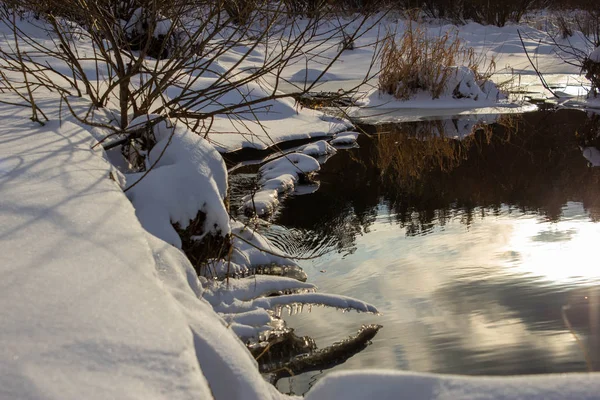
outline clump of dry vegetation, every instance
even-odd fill
[[[456,32],[449,31],[442,35],[433,37],[428,35],[426,29],[420,26],[413,27],[411,22],[398,42],[393,35],[388,35],[383,44],[381,55],[381,69],[379,77],[379,88],[381,92],[389,94],[401,100],[406,100],[419,91],[429,92],[434,100],[448,91],[450,82],[458,72],[456,66],[464,66],[473,73],[478,83],[482,83],[489,78],[495,67],[493,59],[489,64],[486,71],[482,72],[479,68],[481,64],[472,48],[466,47],[457,36]]]
[[[590,93],[593,97],[597,97],[600,86],[600,63],[590,58],[586,58],[582,63],[582,70],[585,74],[585,76],[591,83],[591,88]]]

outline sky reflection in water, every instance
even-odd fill
[[[570,305],[565,312],[576,334],[580,337],[596,369],[600,368],[598,307],[600,272],[597,247],[600,243],[599,205],[600,191],[599,170],[588,168],[572,132],[589,122],[583,112],[525,117],[520,126],[526,129],[517,141],[515,132],[509,140],[487,142],[442,173],[429,168],[415,180],[375,185],[385,168],[379,162],[365,163],[365,153],[376,159],[378,145],[367,141],[353,154],[339,154],[328,162],[321,173],[321,189],[312,195],[288,198],[270,234],[285,249],[308,255],[311,248],[339,250],[314,260],[301,262],[311,281],[317,284],[320,291],[353,296],[376,305],[383,314],[379,317],[320,308],[286,319],[299,335],[311,335],[321,348],[345,337],[365,323],[378,323],[384,326],[368,348],[334,369],[389,368],[416,371],[484,375],[586,371],[584,354],[563,321],[562,306]],[[278,387],[285,392],[304,393],[322,373],[309,373],[280,381]],[[564,127],[547,135],[532,128],[550,117],[549,125]],[[435,186],[434,194],[421,188]],[[499,164],[507,167],[495,174]],[[480,179],[481,187],[471,185]]]

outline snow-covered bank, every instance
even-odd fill
[[[336,133],[347,129],[352,126],[349,122],[326,116],[323,112],[304,108],[295,104],[293,100],[287,99],[280,99],[267,105],[269,111],[259,112],[260,123],[253,121],[251,115],[248,120],[238,121],[225,117],[216,117],[209,138],[217,150],[223,153],[235,151],[244,148],[265,149],[286,141],[294,140],[319,138],[332,136]],[[234,101],[241,102],[242,98],[238,98]]]
[[[337,398],[346,400],[371,398],[385,400],[399,399],[422,400],[482,400],[486,399],[503,400],[591,400],[599,398],[600,388],[600,381],[597,374],[542,375],[538,376],[504,377],[471,377],[384,371],[369,371],[333,373],[321,379],[306,396],[306,400],[312,400]]]
[[[526,103],[518,106],[502,107],[496,107],[496,106],[477,108],[470,107],[466,108],[411,108],[382,109],[376,108],[358,108],[354,111],[354,115],[364,123],[373,124],[389,123],[400,122],[398,123],[440,119],[454,119],[452,118],[479,120],[506,114],[520,114],[537,110],[537,105]]]
[[[356,40],[355,50],[344,51],[336,64],[332,66],[324,80],[317,85],[318,90],[335,92],[341,89],[348,90],[357,86],[373,62],[374,43],[383,37],[383,32],[393,32],[398,39],[411,25],[423,30],[429,38],[435,38],[445,35],[456,36],[465,47],[473,50],[482,71],[492,62],[496,65],[490,79],[504,90],[520,93],[507,101],[500,99],[496,90],[486,90],[457,98],[446,97],[433,100],[430,96],[419,95],[407,101],[398,101],[389,95],[380,93],[377,88],[377,75],[373,74],[369,83],[360,86],[355,96],[363,107],[349,110],[348,116],[362,119],[370,114],[386,113],[385,117],[392,121],[394,114],[410,113],[414,119],[449,110],[474,110],[493,106],[499,113],[522,112],[514,101],[529,97],[546,99],[554,96],[545,88],[530,63],[529,56],[554,93],[560,97],[560,101],[575,97],[585,97],[590,90],[590,82],[581,74],[581,68],[573,58],[572,53],[588,54],[594,50],[592,45],[581,32],[575,31],[571,37],[562,38],[551,30],[547,30],[548,16],[536,15],[530,24],[511,24],[501,27],[470,22],[463,25],[456,25],[441,21],[432,20],[416,23],[399,16],[391,15],[380,23],[380,29],[373,30]],[[309,60],[288,66],[284,71],[284,77],[290,80],[303,75],[310,81],[312,71],[318,68],[318,60]],[[332,56],[333,49],[327,49],[322,55]],[[468,83],[473,80],[460,78],[457,83]],[[293,86],[281,85],[282,90],[291,90]]]
[[[262,379],[250,354],[236,336],[199,296],[201,291],[195,272],[181,252],[145,232],[136,217],[132,206],[111,176],[111,166],[100,153],[89,150],[94,141],[87,131],[72,124],[51,123],[42,128],[28,121],[25,115],[14,116],[2,106],[3,123],[0,133],[0,236],[0,271],[2,278],[0,297],[0,398],[104,399],[109,398],[253,398],[260,399],[281,397],[274,388]]]

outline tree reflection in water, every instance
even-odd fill
[[[600,220],[599,169],[588,167],[579,146],[596,144],[599,125],[599,117],[574,110],[558,110],[499,116],[491,126],[481,123],[472,124],[470,133],[457,135],[458,120],[431,121],[364,127],[371,137],[362,136],[359,148],[339,153],[325,164],[319,176],[322,188],[309,196],[289,196],[273,222],[288,228],[287,238],[278,233],[271,237],[286,249],[296,254],[310,254],[330,247],[345,253],[354,251],[355,236],[368,232],[377,215],[378,208],[385,204],[395,220],[410,235],[426,234],[437,224],[444,225],[448,219],[460,216],[462,222],[468,226],[476,217],[498,214],[503,205],[522,212],[538,213],[553,221],[558,220],[563,206],[569,201],[582,202],[594,221]]]
[[[347,257],[328,256],[303,266],[311,268],[313,281],[323,289],[359,296],[382,307],[383,316],[377,321],[386,327],[376,337],[373,345],[338,369],[376,367],[464,374],[510,374],[581,371],[586,369],[582,351],[574,341],[573,333],[577,334],[593,366],[600,369],[599,273],[595,271],[593,246],[597,244],[598,225],[589,223],[600,221],[600,168],[590,168],[581,148],[600,145],[599,117],[574,110],[541,111],[520,116],[499,116],[491,125],[460,119],[365,127],[371,137],[361,137],[359,149],[339,152],[324,165],[319,175],[321,187],[315,194],[287,197],[268,232],[277,244],[295,255],[308,255],[334,249]],[[361,321],[358,317],[339,318],[331,313],[313,314],[290,321],[297,329],[323,343]],[[289,382],[297,393],[304,393],[313,381],[307,373]],[[571,325],[570,331],[563,320],[563,310]],[[314,274],[314,270],[327,269],[326,274]],[[582,257],[572,253],[584,249]]]

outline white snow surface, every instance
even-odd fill
[[[338,151],[330,145],[324,140],[321,140],[316,142],[308,144],[298,149],[298,152],[311,156],[315,157],[327,155],[333,155]]]
[[[323,112],[300,107],[292,99],[282,98],[275,100],[271,100],[260,104],[260,109],[252,111],[241,109],[239,114],[243,117],[239,120],[228,116],[216,116],[209,137],[212,144],[221,152],[229,152],[244,148],[264,149],[285,141],[300,139],[307,139],[331,136],[340,131],[348,129],[351,125],[348,121],[328,117]],[[250,83],[242,90],[230,92],[218,99],[219,105],[235,105],[262,96],[268,96],[272,88],[261,85]],[[260,119],[260,124],[254,120],[255,115]],[[211,110],[206,108],[201,111]]]
[[[496,65],[495,73],[491,77],[492,82],[505,83],[505,88],[537,93],[534,97],[547,98],[552,97],[551,93],[544,89],[537,75],[531,66],[525,51],[534,59],[535,64],[553,90],[563,98],[586,95],[589,88],[589,82],[581,76],[579,67],[564,62],[563,58],[573,61],[570,55],[557,49],[554,40],[566,49],[571,46],[585,54],[590,54],[594,49],[588,40],[579,32],[564,40],[559,36],[552,38],[547,34],[553,30],[547,28],[548,16],[537,16],[528,24],[509,24],[499,27],[471,22],[458,26],[442,21],[430,20],[422,21],[422,27],[430,37],[437,37],[448,33],[452,36],[456,35],[466,47],[472,48],[480,65],[479,71],[484,71],[493,58]],[[339,78],[318,84],[318,90],[333,92],[343,89],[349,90],[360,84],[372,60],[374,41],[383,36],[382,32],[394,32],[399,39],[410,25],[402,16],[393,13],[381,21],[376,28],[355,40],[355,50],[344,51],[336,63],[326,73]],[[493,95],[480,97],[478,101],[466,98],[459,99],[449,98],[432,100],[430,96],[418,96],[406,102],[396,101],[391,97],[379,96],[377,88],[377,79],[375,75],[372,80],[359,88],[359,93],[366,95],[371,104],[390,110],[409,109],[413,115],[417,116],[437,110],[464,109],[474,110],[494,104],[498,112],[507,112],[515,106],[509,102],[493,102]],[[284,69],[284,77],[291,79],[294,75],[307,70],[319,70],[321,59],[308,57]],[[332,57],[337,49],[333,45],[319,53],[321,57]],[[349,19],[342,18],[329,23],[329,29]],[[349,115],[362,118],[364,110],[353,110]],[[292,90],[287,88],[282,85],[282,90]],[[519,31],[523,39],[523,45],[519,36]],[[484,92],[491,93],[487,87]],[[380,67],[376,61],[375,68]]]
[[[338,399],[351,400],[357,399],[400,400],[538,400],[596,400],[600,391],[600,381],[597,374],[565,374],[507,377],[471,377],[451,375],[441,375],[392,371],[374,370],[372,371],[359,371],[337,372],[326,375],[307,393],[306,400]]]
[[[150,234],[146,234],[154,255],[158,276],[172,296],[184,317],[188,326],[178,327],[165,326],[171,329],[180,329],[187,333],[191,332],[193,349],[203,374],[208,382],[210,391],[215,399],[282,399],[287,397],[278,392],[276,388],[265,381],[259,373],[256,362],[245,346],[239,339],[236,331],[217,315],[209,303],[197,295],[202,291],[193,268],[183,253]],[[171,393],[167,392],[165,398],[172,398]],[[259,313],[267,314],[264,310],[258,310]],[[201,396],[200,399],[209,398]]]
[[[320,81],[340,80],[340,76],[332,73],[327,72],[323,72],[322,69],[314,68],[300,70],[293,74],[289,79],[290,82],[298,83],[313,82],[320,78]]]
[[[276,178],[282,175],[287,174],[298,177],[301,175],[309,174],[320,170],[320,165],[314,158],[302,153],[291,153],[267,163],[259,169],[260,179],[259,183],[265,183],[271,179]]]
[[[357,132],[343,132],[335,135],[331,142],[334,145],[346,145],[356,143],[359,133]]]
[[[199,298],[201,288],[190,264],[180,251],[146,233],[136,218],[132,205],[109,175],[111,168],[100,153],[89,149],[95,141],[87,131],[75,125],[51,123],[42,128],[27,121],[25,114],[14,119],[3,105],[3,124],[0,130],[0,227],[0,271],[2,278],[0,297],[0,399],[104,399],[108,398],[195,399],[221,398],[226,399],[258,399],[283,397],[261,378],[255,363],[243,345],[215,314],[207,303]]]
[[[337,151],[325,141],[319,141],[319,142],[307,145],[302,148],[296,153],[289,153],[281,157],[266,163],[259,170],[260,180],[259,178],[260,190],[253,194],[246,195],[242,200],[244,209],[255,213],[259,216],[261,216],[273,213],[279,202],[279,194],[289,191],[294,189],[301,176],[310,174],[320,170],[320,164],[316,159],[307,154],[323,155],[324,154],[332,154]]]

